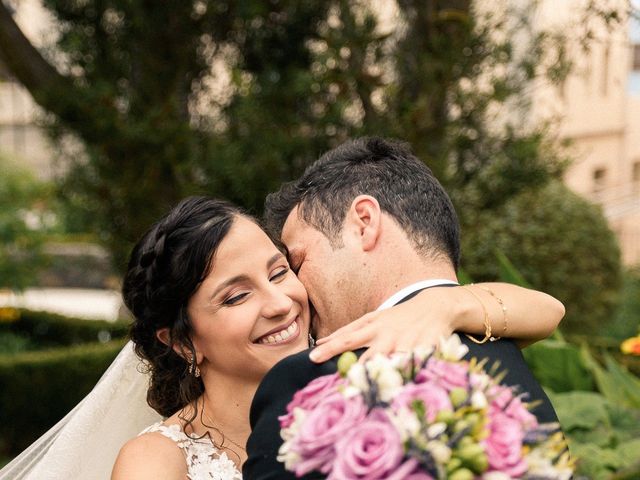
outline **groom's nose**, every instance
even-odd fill
[[[293,300],[277,285],[272,284],[268,289],[265,296],[262,311],[264,317],[267,318],[280,317],[286,315],[290,312],[293,305]]]

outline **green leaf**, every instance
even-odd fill
[[[635,408],[640,408],[640,380],[612,357],[606,353],[603,356],[608,373],[612,379],[612,381],[616,383],[621,391],[621,394],[625,396],[626,400],[625,404]]]
[[[578,473],[584,475],[588,478],[596,480],[608,478],[610,474],[624,465],[624,460],[618,452],[608,448],[602,448],[590,443],[588,444],[578,444],[571,447],[571,451],[572,455],[578,458]]]
[[[532,288],[530,284],[502,251],[496,249],[494,252],[499,265],[499,277],[502,281],[528,288]]]
[[[530,346],[523,351],[524,357],[535,376],[542,385],[556,392],[565,392],[573,390],[579,390],[592,391],[594,386],[592,377],[583,362],[579,350],[574,346],[561,341],[547,339]]]
[[[552,395],[552,401],[562,427],[565,432],[569,432],[574,429],[594,429],[599,425],[609,426],[610,424],[608,411],[606,407],[606,399],[600,394],[593,392],[586,392],[574,391],[576,392],[559,393]]]
[[[613,361],[609,362],[608,366],[614,369],[608,371],[601,367],[599,363],[594,358],[586,345],[582,345],[581,350],[581,356],[583,363],[592,373],[598,389],[610,402],[630,407],[640,407],[640,404],[636,403],[637,399],[634,396],[634,391],[629,392],[627,389],[629,379],[620,368],[616,368]]]

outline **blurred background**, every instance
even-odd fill
[[[225,197],[259,215],[266,194],[297,175],[323,152],[351,137],[372,134],[406,139],[446,187],[458,210],[463,230],[462,280],[504,280],[546,291],[563,301],[568,313],[555,337],[525,349],[526,359],[551,396],[582,472],[592,478],[640,478],[640,222],[640,3],[634,0],[189,0],[0,0],[0,465],[7,462],[70,410],[92,387],[125,341],[128,320],[117,289],[132,243],[180,198],[194,193]]]

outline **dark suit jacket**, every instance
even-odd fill
[[[243,467],[243,478],[247,480],[296,479],[294,475],[284,470],[284,465],[276,460],[278,451],[283,442],[280,436],[280,428],[278,417],[286,413],[286,407],[292,398],[295,392],[303,388],[312,380],[323,375],[334,374],[337,370],[337,357],[321,364],[315,364],[308,359],[309,349],[286,358],[274,366],[267,374],[261,383],[252,402],[250,417],[252,432],[248,440],[247,447],[248,458]],[[521,392],[528,392],[528,401],[540,401],[532,411],[540,422],[557,422],[557,416],[547,396],[525,363],[519,348],[510,340],[500,340],[479,345],[471,341],[464,335],[460,335],[461,339],[470,348],[466,358],[488,358],[487,369],[497,362],[502,366],[498,371],[507,371],[502,384],[517,386]],[[325,478],[322,474],[308,474],[303,479]]]

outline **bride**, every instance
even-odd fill
[[[113,465],[112,479],[241,479],[240,468],[246,457],[244,446],[250,432],[248,414],[254,392],[266,371],[282,358],[308,348],[311,316],[306,291],[289,267],[287,259],[252,218],[227,202],[194,196],[183,201],[145,234],[133,250],[123,286],[124,301],[135,317],[131,332],[131,340],[90,394],[69,415],[0,472],[0,479],[107,479]],[[392,317],[409,329],[428,320],[434,327],[425,343],[431,342],[434,334],[448,334],[455,330],[476,333],[484,332],[483,309],[471,295],[466,308],[450,308],[452,302],[465,302],[457,288],[438,288],[425,291],[403,305],[379,313],[379,318]],[[545,337],[556,327],[564,311],[556,300],[544,294],[505,284],[492,284],[492,290],[510,312],[508,336],[528,341]],[[491,310],[491,321],[499,331],[503,311]],[[377,335],[395,335],[380,328]]]

